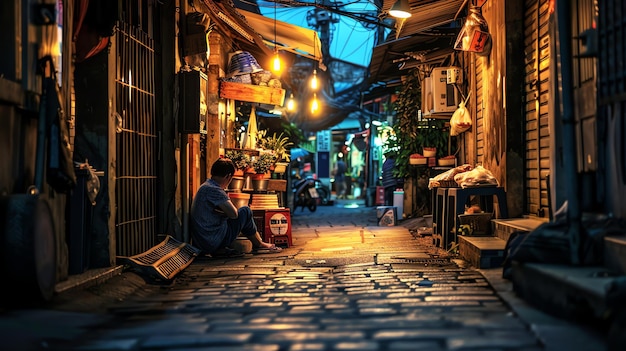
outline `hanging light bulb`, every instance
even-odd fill
[[[281,70],[281,63],[278,51],[275,51],[273,62],[273,70],[275,73],[279,73]]]
[[[312,102],[311,103],[311,113],[317,113],[319,109],[319,102],[317,98],[316,93],[314,93]]]
[[[291,94],[290,97],[287,102],[287,110],[290,111],[295,111],[296,105],[295,107],[295,102],[293,94]]]
[[[313,70],[313,75],[310,81],[310,86],[312,90],[317,91],[319,86],[319,83],[316,72],[316,69]]]

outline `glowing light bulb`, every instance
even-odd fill
[[[289,100],[288,98],[287,106],[287,110],[290,111],[294,111],[296,107],[295,105],[295,101],[293,95],[294,94],[291,94]]]
[[[319,85],[318,79],[316,74],[316,70],[314,70],[313,73],[313,75],[310,81],[310,85],[311,89],[316,90],[318,89]]]
[[[311,103],[311,112],[314,113],[318,112],[319,108],[319,102],[316,96],[316,94],[314,94],[313,99]]]
[[[278,52],[276,52],[274,56],[273,63],[273,71],[276,72],[280,72],[281,68],[281,63],[280,58],[278,54]]]

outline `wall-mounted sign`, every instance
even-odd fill
[[[330,152],[331,150],[331,134],[330,130],[324,130],[318,132],[316,137],[317,141],[317,151],[320,152],[320,151],[325,152]]]

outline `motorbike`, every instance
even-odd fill
[[[311,177],[308,177],[298,180],[293,183],[293,210],[301,206],[303,212],[305,207],[309,209],[311,212],[315,212],[318,204],[323,205],[327,205],[330,200],[330,190],[319,180]]]

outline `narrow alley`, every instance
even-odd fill
[[[422,219],[407,219],[392,227],[377,227],[375,207],[365,207],[362,201],[339,200],[332,206],[321,206],[313,213],[297,209],[292,218],[293,245],[280,253],[221,259],[199,257],[170,284],[149,283],[133,272],[126,271],[94,287],[72,290],[57,296],[51,304],[43,308],[6,311],[0,316],[1,336],[7,350],[296,350],[604,350],[602,338],[589,331],[542,314],[516,299],[507,282],[501,279],[501,269],[478,271],[443,251],[432,246],[430,236],[418,237],[415,229],[424,224]]]

